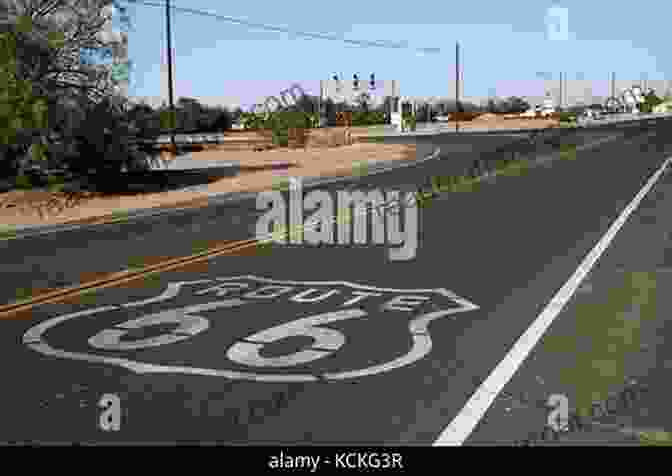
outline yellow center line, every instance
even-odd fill
[[[169,260],[156,264],[137,269],[127,270],[113,274],[106,278],[90,281],[77,286],[64,288],[42,294],[35,297],[4,305],[0,305],[0,318],[7,318],[40,305],[57,303],[66,299],[83,295],[94,290],[108,288],[143,278],[151,274],[155,274],[180,268],[192,264],[203,262],[213,258],[255,247],[266,242],[266,239],[277,237],[275,233],[269,233],[261,239],[257,238],[237,241],[224,246],[182,257]],[[321,220],[316,220],[310,223],[311,227],[317,225]],[[357,216],[363,216],[369,212],[365,209],[363,213],[358,213]],[[299,225],[300,230],[306,229],[305,225]],[[337,218],[330,221],[338,223]],[[381,205],[390,205],[386,202]],[[390,203],[396,203],[396,199]]]

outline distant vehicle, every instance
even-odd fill
[[[445,115],[438,115],[440,116],[435,116],[435,121],[438,122],[449,122],[449,116]]]

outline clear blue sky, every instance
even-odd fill
[[[474,0],[463,2],[417,0],[412,2],[367,0],[330,2],[313,0],[226,2],[211,0],[171,0],[174,6],[210,11],[222,15],[303,31],[337,34],[349,39],[407,41],[410,47],[441,48],[441,53],[421,55],[410,50],[351,46],[342,42],[291,37],[287,33],[265,32],[211,18],[178,12],[172,15],[172,33],[175,56],[175,95],[202,98],[209,102],[247,106],[298,82],[307,92],[316,93],[319,79],[329,79],[335,72],[349,80],[355,72],[365,79],[374,71],[377,79],[395,79],[400,81],[402,94],[412,96],[446,96],[454,94],[455,42],[460,41],[464,96],[543,95],[544,86],[535,73],[566,71],[568,79],[592,80],[594,95],[607,95],[611,70],[619,80],[640,78],[643,73],[650,79],[672,79],[672,65],[667,38],[672,24],[672,2],[655,0],[644,4],[597,0],[553,2],[524,0],[501,2]],[[165,8],[122,3],[130,8],[134,30],[129,33],[129,55],[135,66],[131,79],[131,96],[166,96],[165,55]],[[569,37],[564,41],[548,39],[546,19],[548,8],[556,5],[567,9]],[[653,13],[644,14],[643,6]]]

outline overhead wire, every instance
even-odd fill
[[[364,47],[373,47],[393,49],[407,49],[422,53],[437,54],[441,52],[440,48],[416,48],[408,46],[408,41],[403,41],[395,43],[385,40],[381,41],[363,40],[357,40],[345,38],[330,34],[309,32],[294,30],[284,27],[275,26],[222,15],[211,12],[189,8],[175,6],[171,5],[171,10],[214,18],[219,20],[241,25],[256,29],[285,33],[295,36],[333,41],[339,41]],[[158,3],[141,0],[116,0],[135,5],[142,5],[156,7],[165,8],[165,3]]]

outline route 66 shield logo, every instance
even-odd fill
[[[348,379],[383,373],[407,366],[427,356],[432,350],[431,322],[478,308],[475,304],[445,289],[391,289],[346,282],[316,282],[284,281],[248,275],[182,282],[171,282],[162,294],[148,299],[116,305],[99,307],[51,318],[31,328],[24,334],[23,342],[37,352],[56,357],[119,366],[136,373],[171,373],[216,376],[232,379],[274,382],[287,382]]]

